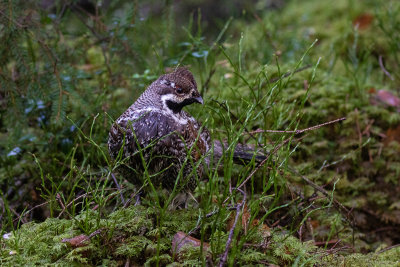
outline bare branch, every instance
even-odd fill
[[[288,138],[276,146],[274,150],[266,156],[266,158],[261,162],[259,164],[238,187],[238,189],[245,185],[249,179],[266,163],[271,155],[276,153],[282,146],[289,142],[292,138],[293,137],[290,137]],[[304,136],[295,140],[300,140],[306,137]]]
[[[298,176],[303,180],[309,185],[318,191],[322,193],[325,197],[330,198],[331,194],[323,188],[319,186],[313,182],[303,175],[302,175],[296,170],[290,167],[289,168],[290,171]],[[354,219],[351,213],[351,210],[348,209],[342,204],[334,198],[333,199],[333,203],[336,208],[345,215],[346,219],[347,219],[351,226],[354,226]]]
[[[389,77],[393,82],[394,80],[394,79],[392,75],[387,71],[383,64],[383,60],[381,59],[383,59],[381,55],[379,55],[379,64],[381,68],[385,75]]]
[[[243,194],[243,201],[240,203],[236,205],[236,215],[231,229],[230,230],[224,253],[219,265],[220,267],[224,266],[227,260],[229,250],[231,242],[232,242],[234,231],[236,227],[240,212],[242,208],[245,204],[246,198],[246,192],[238,188],[234,188]]]
[[[343,118],[336,119],[332,121],[327,122],[317,125],[308,128],[297,130],[291,130],[287,131],[283,130],[257,130],[249,132],[249,134],[264,133],[293,133],[298,134],[309,131],[318,129],[324,126],[338,122],[342,121],[346,119],[346,117],[341,117]]]

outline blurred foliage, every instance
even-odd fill
[[[246,132],[258,129],[288,130],[303,129],[341,117],[346,117],[346,121],[309,131],[290,142],[276,157],[277,166],[289,166],[334,194],[335,198],[352,212],[350,217],[332,206],[326,210],[327,199],[292,171],[271,165],[272,171],[261,170],[248,188],[251,192],[252,219],[260,219],[264,224],[288,228],[269,239],[272,250],[250,245],[264,242],[257,227],[245,235],[235,251],[240,264],[272,263],[281,265],[300,264],[311,265],[330,253],[325,259],[339,265],[376,260],[388,265],[398,257],[398,248],[379,254],[340,256],[340,253],[377,251],[400,242],[398,230],[400,223],[400,129],[400,108],[377,100],[379,90],[384,89],[398,96],[400,92],[400,5],[399,1],[357,0],[323,1],[224,1],[221,8],[211,1],[164,2],[152,1],[44,1],[1,1],[0,6],[0,150],[1,223],[3,232],[22,227],[10,241],[1,240],[2,258],[11,265],[32,262],[39,264],[60,262],[65,263],[120,265],[127,257],[142,264],[155,262],[170,263],[170,237],[177,231],[190,231],[198,220],[190,215],[192,211],[164,214],[164,225],[157,224],[150,200],[144,203],[150,209],[144,211],[139,208],[117,209],[120,203],[112,198],[118,193],[109,185],[108,160],[104,155],[110,125],[156,77],[179,64],[189,66],[207,103],[205,108],[189,107],[190,112],[208,127],[215,138],[234,140],[234,130],[242,129],[241,142],[262,144],[266,150],[273,150],[275,142],[282,142],[289,134],[260,134],[250,137]],[[199,237],[210,242],[215,256],[223,253],[227,233],[224,229],[228,215],[223,213],[220,220],[205,222]],[[84,233],[88,234],[104,226],[111,235],[101,234],[88,247],[70,249],[60,239]],[[284,79],[275,79],[299,67],[299,58],[303,66],[311,66]],[[245,176],[251,169],[233,169],[233,177]],[[198,253],[188,251],[186,260],[197,260]],[[128,196],[132,187],[126,180],[121,182]],[[256,113],[244,124],[250,105]],[[42,224],[31,223],[56,216],[69,219],[48,219]],[[274,205],[283,205],[282,209],[268,211]],[[277,198],[271,200],[265,195],[267,191]],[[173,216],[186,218],[184,225]],[[141,230],[131,223],[140,220]],[[207,186],[202,182],[196,194]],[[199,203],[206,210],[214,206]],[[90,211],[98,203],[100,211]],[[269,188],[260,195],[268,181]],[[318,42],[308,51],[315,38]],[[335,249],[334,239],[341,242]],[[316,249],[314,243],[327,250]],[[105,218],[110,210],[115,212]]]

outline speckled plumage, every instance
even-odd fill
[[[196,168],[196,173],[192,172],[198,160],[210,149],[210,133],[189,114],[181,109],[185,106],[197,102],[203,102],[197,89],[197,85],[190,71],[184,68],[179,68],[173,72],[163,75],[150,85],[140,97],[115,121],[110,130],[108,144],[110,156],[115,160],[121,150],[123,159],[127,158],[125,166],[121,166],[120,170],[132,183],[141,184],[144,171],[144,161],[150,175],[156,174],[152,179],[153,184],[171,190],[174,186],[179,173],[182,169],[181,179],[177,185],[179,191],[193,191],[197,184],[197,180],[202,176],[203,169],[201,165]]]

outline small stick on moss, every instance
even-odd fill
[[[293,173],[300,177],[302,179],[308,184],[315,189],[323,194],[325,197],[330,198],[330,193],[307,178],[299,173],[298,171],[293,168],[289,167],[289,170]],[[349,218],[351,214],[351,212],[342,204],[334,198],[333,199],[333,203],[336,208],[341,212],[344,213],[346,218],[352,227],[354,226],[354,218]]]
[[[383,249],[375,253],[380,254],[384,252],[400,246],[400,244],[396,244],[396,245],[391,246]]]
[[[62,217],[61,216],[65,211],[65,210],[73,204],[79,199],[87,196],[88,195],[89,195],[93,192],[88,192],[86,193],[81,195],[76,198],[68,203],[66,206],[64,206],[62,210],[57,217],[58,218]]]
[[[356,125],[356,127],[358,135],[359,143],[359,147],[362,147],[362,134],[360,129],[359,118],[359,113],[357,108],[355,109],[356,117],[356,121],[355,119]]]
[[[379,55],[379,64],[381,68],[385,75],[389,77],[393,82],[394,80],[394,79],[392,75],[387,71],[383,64],[383,60],[381,59],[383,59],[381,55]]]
[[[346,119],[346,117],[342,117],[342,118],[327,122],[317,125],[304,129],[292,131],[284,131],[266,130],[262,130],[258,133],[263,132],[286,133],[291,133],[298,134],[317,129],[327,125],[342,121]],[[271,155],[275,153],[284,145],[291,140],[291,137],[290,137],[275,147],[274,151],[266,156],[266,157],[249,175],[237,188],[240,188],[245,185],[250,178],[267,162],[270,156]],[[254,131],[249,133],[253,136],[252,134],[258,131]]]
[[[62,209],[61,213],[62,213],[64,212],[66,208],[63,202],[62,203],[61,195],[58,193],[57,192],[56,199],[61,207]]]
[[[65,207],[65,209],[63,209],[57,217],[58,218],[60,218],[63,213],[64,212],[65,212],[67,208],[69,208],[72,204],[76,204],[76,201],[82,198],[87,197],[87,196],[92,194],[94,191],[95,190],[88,192],[81,195],[77,197],[68,203]],[[110,200],[110,196],[113,197],[116,195],[110,195],[107,199],[107,201]],[[111,189],[106,189],[106,191],[112,190],[116,190],[113,188],[109,188]],[[45,202],[44,204],[46,204]]]
[[[274,154],[284,145],[289,142],[292,138],[291,137],[286,139],[275,147],[272,153],[269,153],[262,162],[261,161],[258,165],[248,176],[237,188],[240,188],[244,186],[250,178],[254,176],[254,175],[268,160],[270,156]],[[294,140],[296,140],[298,141],[306,137],[307,135],[304,136],[300,138]],[[223,202],[227,201],[228,197],[227,199]]]
[[[19,214],[16,210],[11,207],[9,207],[9,210],[17,216],[18,220],[22,220],[20,221],[25,224],[25,223],[29,222],[24,218],[21,216],[23,216],[23,212],[22,214]]]
[[[243,194],[243,201],[240,203],[236,205],[236,215],[231,229],[230,230],[224,253],[219,265],[220,267],[224,266],[227,260],[229,250],[231,242],[232,242],[234,231],[236,227],[240,213],[240,212],[242,208],[245,204],[246,200],[246,193],[242,190],[238,188],[235,189]]]
[[[308,128],[297,130],[287,130],[289,131],[283,130],[257,130],[249,132],[249,134],[264,133],[293,133],[297,135],[298,134],[309,131],[318,129],[324,126],[338,122],[345,120],[346,120],[346,117],[342,117],[342,118],[337,119],[327,122],[313,126],[312,126]]]

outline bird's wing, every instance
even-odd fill
[[[172,118],[169,117],[160,112],[153,111],[149,111],[136,115],[133,120],[128,118],[126,119],[120,120],[113,124],[110,131],[108,143],[111,157],[116,158],[123,144],[125,143],[124,150],[124,157],[129,156],[138,151],[138,145],[142,150],[162,141],[166,146],[173,143],[172,139],[177,137],[177,134],[182,130],[175,123]]]

